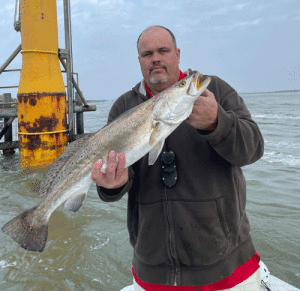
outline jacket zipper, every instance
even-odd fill
[[[172,226],[171,222],[172,218],[171,215],[171,211],[168,198],[167,195],[166,187],[165,188],[166,209],[166,212],[168,227],[169,234],[168,235],[169,240],[168,243],[169,250],[172,261],[173,269],[173,273],[174,275],[171,284],[175,286],[177,286],[178,282],[178,276],[179,272],[176,262],[176,253],[174,253],[174,249],[172,246]]]

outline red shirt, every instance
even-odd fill
[[[240,266],[236,268],[234,272],[229,276],[217,282],[208,285],[188,286],[177,286],[154,284],[148,283],[143,281],[138,278],[133,268],[132,269],[133,275],[135,280],[139,286],[148,291],[211,291],[227,289],[231,288],[239,284],[247,279],[259,269],[260,256],[256,253],[247,262]]]
[[[229,276],[217,282],[208,285],[196,286],[176,286],[153,284],[147,283],[139,279],[135,273],[133,267],[132,269],[133,275],[137,283],[144,289],[148,291],[212,291],[226,289],[231,288],[239,284],[247,279],[259,269],[260,256],[256,253],[255,255],[244,264],[236,268],[234,272]],[[154,97],[153,96],[146,82],[145,83],[145,87],[151,98]],[[180,76],[179,81],[187,76],[180,71]]]

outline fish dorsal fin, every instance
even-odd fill
[[[153,165],[157,159],[161,152],[164,144],[165,140],[160,141],[149,153],[149,157],[148,162],[149,165]]]
[[[73,197],[75,196],[73,196],[66,200],[65,204],[64,205],[65,209],[69,210],[70,211],[77,212],[80,208],[84,202],[87,195],[87,193],[83,193]]]
[[[40,183],[39,194],[39,195],[43,196],[46,195],[51,184],[60,171],[69,159],[71,157],[80,149],[82,148],[87,141],[88,140],[94,135],[92,132],[91,134],[87,134],[81,138],[69,144],[64,151],[49,167],[45,173],[42,182]]]

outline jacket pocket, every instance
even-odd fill
[[[136,243],[134,247],[135,252],[135,256],[142,262],[149,265],[157,265],[168,262],[168,258],[166,244],[166,228],[163,217],[161,202],[153,203],[154,204],[139,205],[139,213],[138,230]]]
[[[224,257],[227,252],[229,244],[228,240],[229,232],[225,218],[223,214],[223,198],[219,198],[214,200],[197,202],[185,202],[179,201],[173,202],[173,217],[174,221],[176,246],[178,258],[181,263],[188,266],[196,267],[207,266],[215,263]]]

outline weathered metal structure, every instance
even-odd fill
[[[64,0],[65,49],[58,49],[58,42],[56,0],[43,0],[37,2],[33,0],[20,0],[20,19],[15,22],[15,29],[22,31],[22,43],[3,64],[0,68],[0,73],[16,70],[5,70],[13,59],[22,51],[22,65],[20,81],[18,92],[18,108],[7,108],[8,94],[3,94],[6,96],[4,108],[0,109],[0,118],[4,116],[4,127],[0,133],[5,136],[5,142],[0,144],[0,150],[2,149],[4,154],[12,154],[14,148],[19,147],[20,167],[33,167],[41,165],[50,164],[62,153],[68,142],[72,142],[75,138],[75,116],[77,134],[83,134],[83,112],[96,110],[95,106],[89,106],[73,77],[70,11],[70,0]],[[18,126],[19,142],[12,142],[11,123],[18,116]],[[66,92],[59,61],[67,74],[67,90]],[[76,89],[77,105],[74,100],[74,87]]]
[[[58,35],[56,5],[56,1],[52,0],[34,1],[36,0],[21,0],[20,5],[21,22],[22,66],[19,86],[17,98],[18,100],[18,125],[19,145],[20,167],[34,167],[46,164],[51,164],[64,150],[67,145],[68,140],[67,125],[66,100],[66,94],[58,56]]]

